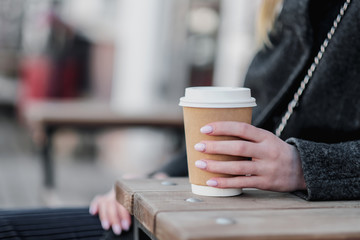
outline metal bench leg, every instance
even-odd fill
[[[44,183],[47,188],[54,188],[55,184],[54,177],[54,161],[52,155],[52,145],[54,129],[50,127],[45,128],[46,139],[44,145],[42,148],[42,158],[44,170]]]
[[[148,231],[135,217],[134,220],[134,239],[137,240],[157,240],[155,236]]]

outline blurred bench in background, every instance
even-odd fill
[[[113,111],[108,103],[101,102],[93,100],[63,100],[59,101],[46,101],[34,102],[27,104],[24,110],[24,119],[31,132],[34,141],[41,145],[41,154],[44,170],[44,182],[46,187],[51,188],[55,187],[54,174],[54,161],[52,157],[52,138],[57,129],[67,127],[73,128],[77,130],[86,130],[93,131],[99,129],[122,127],[127,127],[144,126],[166,128],[172,128],[180,134],[183,134],[183,122],[181,108],[174,107],[174,110],[153,108],[146,112],[120,113]]]

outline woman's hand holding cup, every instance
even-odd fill
[[[208,186],[220,188],[255,188],[267,190],[286,192],[306,189],[305,182],[300,159],[297,149],[293,146],[285,142],[270,132],[253,126],[247,123],[231,121],[222,121],[208,124],[200,129],[203,134],[211,136],[232,136],[240,138],[239,140],[212,141],[206,140],[195,144],[195,150],[211,155],[216,154],[247,157],[252,161],[217,161],[210,158],[206,159],[200,159],[195,162],[195,166],[203,170],[214,173],[220,173],[234,175],[231,177],[215,177],[210,179],[206,182]]]

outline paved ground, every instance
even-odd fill
[[[65,130],[58,133],[55,140],[56,188],[52,190],[47,190],[42,186],[43,180],[42,167],[37,147],[32,142],[27,131],[12,118],[0,113],[0,208],[29,208],[47,206],[51,207],[66,206],[86,206],[96,194],[103,193],[111,188],[115,180],[125,173],[140,174],[151,171],[156,168],[167,159],[173,150],[175,141],[172,133],[149,129],[130,129],[118,130],[97,135],[80,135],[73,131]]]

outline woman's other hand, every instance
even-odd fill
[[[117,235],[120,235],[123,230],[125,231],[129,230],[131,223],[131,217],[127,210],[119,203],[118,203],[116,199],[115,190],[113,189],[106,194],[96,196],[91,202],[89,210],[90,214],[94,215],[98,214],[101,222],[101,224],[104,230],[108,230],[111,226],[113,232]]]
[[[200,131],[205,134],[213,136],[235,136],[245,140],[213,141],[203,141],[195,145],[196,150],[209,154],[222,154],[246,157],[251,157],[253,161],[231,161],[227,162],[208,159],[200,159],[194,164],[199,168],[209,172],[230,174],[235,176],[227,178],[212,178],[206,182],[210,186],[222,188],[255,188],[267,190],[286,192],[306,189],[300,158],[297,149],[293,146],[285,142],[270,132],[253,126],[249,124],[240,122],[227,122],[215,122],[202,127]]]
[[[97,195],[92,201],[90,205],[89,210],[90,214],[95,215],[99,215],[100,220],[102,226],[104,230],[109,230],[111,226],[113,232],[119,236],[123,230],[126,231],[130,229],[131,223],[131,217],[129,213],[121,204],[117,202],[116,197],[115,190],[113,189],[107,193],[103,195]],[[160,172],[156,172],[158,173],[153,174],[152,178],[157,179],[164,179],[170,177],[166,173]],[[136,175],[128,174],[123,176],[123,178],[127,179],[142,178],[147,177],[143,175]]]

